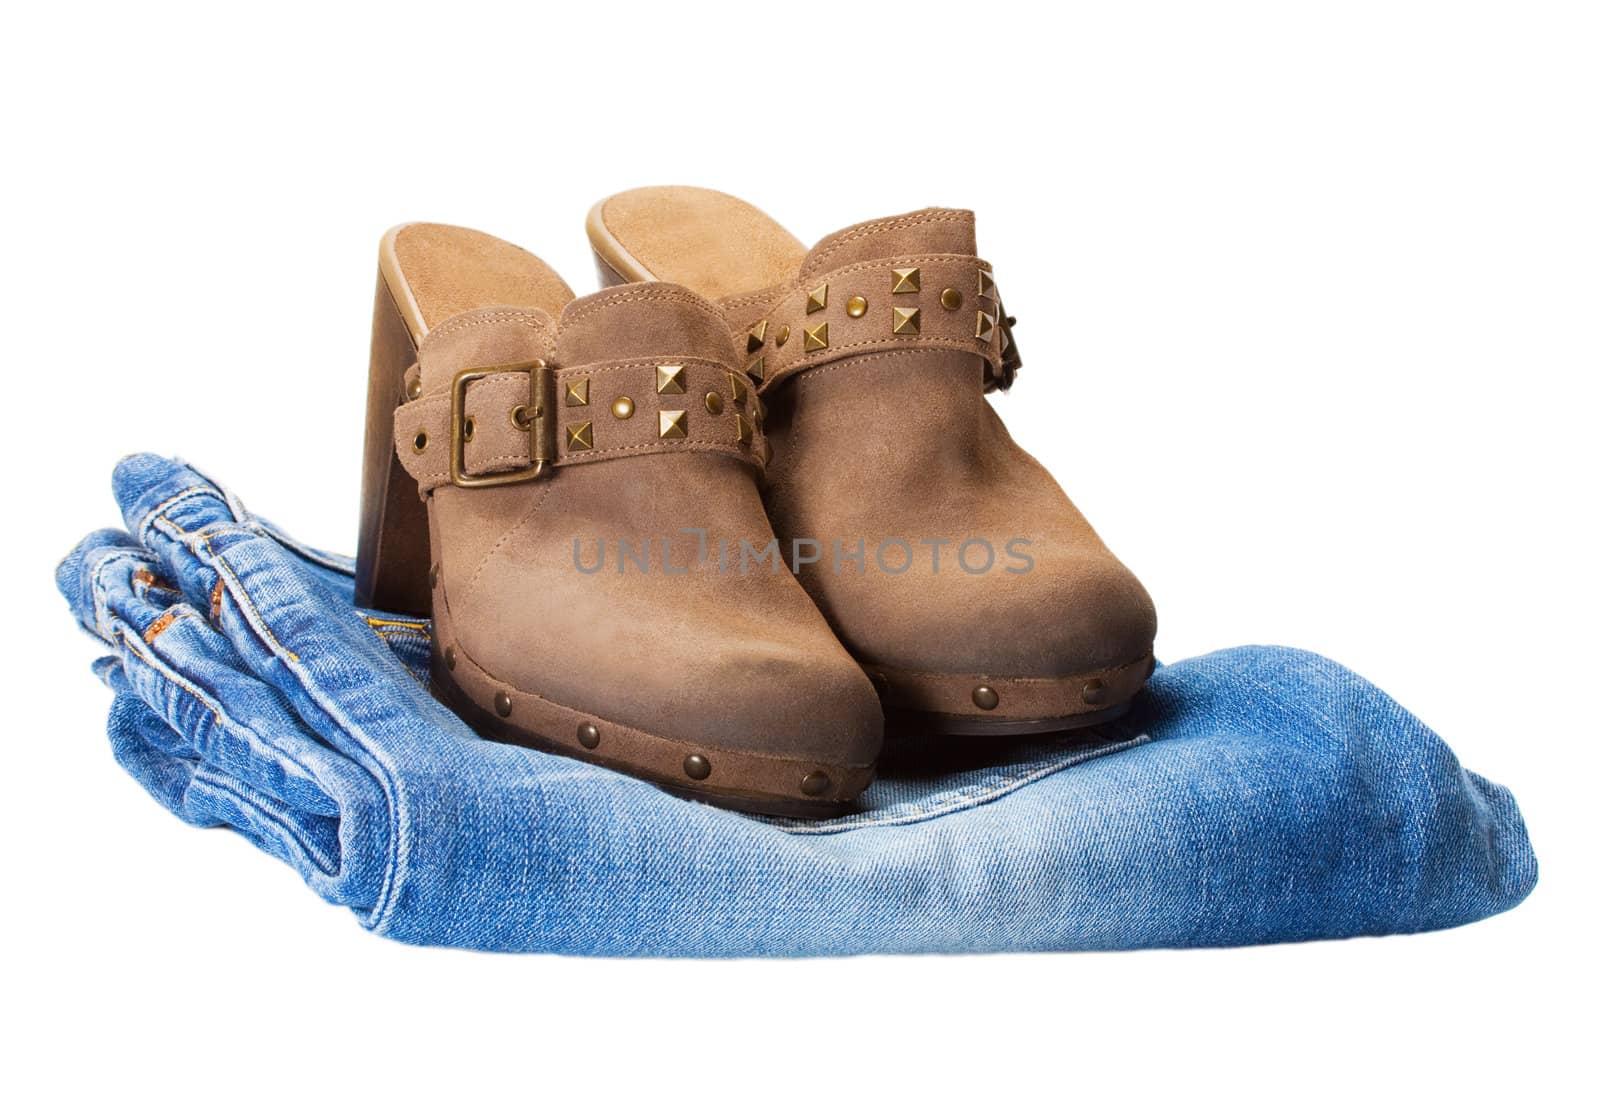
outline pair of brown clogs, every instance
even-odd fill
[[[1154,607],[1138,580],[1111,554],[1043,467],[1013,442],[984,395],[1011,387],[1020,362],[991,268],[976,255],[972,213],[939,208],[858,224],[807,248],[759,210],[713,190],[670,187],[626,191],[595,206],[587,225],[606,290],[581,298],[534,255],[480,232],[434,224],[404,224],[383,238],[374,319],[357,598],[366,605],[433,616],[433,692],[483,735],[592,761],[712,804],[809,818],[846,811],[872,780],[887,720],[891,732],[1005,736],[1089,726],[1122,714],[1153,668]]]

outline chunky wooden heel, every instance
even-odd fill
[[[416,361],[416,337],[404,318],[393,291],[380,270],[374,303],[368,388],[355,600],[364,607],[428,617],[431,613],[428,574],[429,542],[426,511],[413,478],[402,468],[393,448],[393,413],[407,399],[405,374]]]

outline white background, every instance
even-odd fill
[[[453,1097],[662,1095],[952,1097],[1565,1097],[1593,1090],[1595,872],[1596,371],[1600,371],[1600,42],[1592,6],[1549,4],[895,5],[560,5],[374,7],[24,6],[8,11],[0,72],[5,147],[3,264],[8,434],[5,841],[3,1072],[18,1099],[113,1084],[124,1094]],[[1028,370],[997,407],[1156,596],[1166,660],[1254,641],[1326,652],[1382,684],[1523,803],[1543,881],[1518,910],[1469,928],[1426,936],[1245,950],[1110,955],[707,963],[515,958],[403,947],[373,937],[238,838],[179,825],[115,766],[102,733],[108,698],[49,578],[56,560],[90,528],[116,523],[107,475],[124,452],[162,450],[221,474],[256,510],[323,546],[353,550],[369,304],[378,236],[400,220],[455,221],[520,241],[591,291],[582,215],[604,193],[653,182],[711,185],[755,201],[808,241],[848,223],[932,204],[971,206],[1020,328]]]

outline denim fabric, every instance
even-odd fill
[[[484,949],[607,955],[733,956],[1217,946],[1420,931],[1466,923],[1512,907],[1533,888],[1536,863],[1512,795],[1462,768],[1442,741],[1373,685],[1321,656],[1271,646],[1233,649],[1161,667],[1128,718],[1099,735],[891,746],[858,814],[823,823],[758,819],[689,802],[596,766],[480,739],[427,694],[428,623],[353,608],[350,560],[301,546],[188,465],[137,455],[118,466],[113,485],[129,530],[92,534],[61,564],[57,582],[83,625],[112,648],[95,669],[115,693],[108,729],[116,759],[174,814],[195,825],[228,825],[297,870],[324,899],[351,908],[371,930],[403,941]]]

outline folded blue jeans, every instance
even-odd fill
[[[112,650],[95,668],[114,693],[108,729],[115,757],[165,807],[192,825],[230,827],[291,866],[326,900],[349,908],[374,932],[406,942],[485,949],[615,956],[743,956],[1116,949],[1233,945],[1425,931],[1470,922],[1515,906],[1535,885],[1536,862],[1512,794],[1461,767],[1444,742],[1377,688],[1335,662],[1303,651],[1253,645],[1161,666],[1127,718],[1091,734],[890,746],[858,813],[823,822],[777,820],[710,808],[587,763],[481,739],[428,694],[428,622],[354,607],[350,560],[303,546],[187,464],[141,454],[119,464],[112,483],[128,529],[91,534],[60,565],[57,582],[80,622]]]

